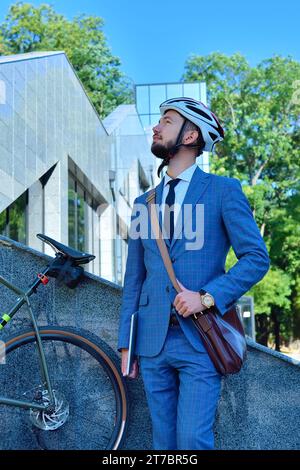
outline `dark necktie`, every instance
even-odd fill
[[[172,239],[174,231],[174,209],[170,210],[169,211],[168,207],[170,208],[174,205],[175,199],[175,186],[179,183],[180,179],[176,178],[171,180],[167,183],[170,187],[165,201],[166,206],[164,216],[164,224],[168,235],[169,232],[170,234],[170,243]],[[170,231],[168,231],[169,223],[170,225]]]

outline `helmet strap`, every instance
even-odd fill
[[[157,172],[158,178],[164,166],[168,166],[169,162],[175,155],[178,151],[181,146],[184,146],[192,148],[198,148],[198,145],[186,144],[181,143],[181,141],[184,131],[185,125],[187,121],[185,117],[177,137],[175,145],[169,150],[169,155],[163,159],[162,163],[160,165]]]
[[[171,148],[169,152],[171,158],[172,157],[178,152],[180,146],[185,144],[180,143],[184,132],[185,125],[187,121],[185,117],[181,127],[180,131],[179,131],[175,145]]]

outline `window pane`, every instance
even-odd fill
[[[149,115],[141,115],[140,118],[142,122],[144,128],[147,128],[145,127],[149,126]]]
[[[173,98],[185,96],[183,94],[183,84],[170,84],[168,85],[167,86],[167,99]]]
[[[94,235],[93,218],[92,199],[90,195],[86,193],[85,208],[85,239],[86,241],[84,251],[88,252],[93,253],[94,249],[94,244],[93,237]]]
[[[5,210],[1,213],[0,214],[0,234],[2,235],[6,235],[6,210]]]
[[[9,237],[13,239],[22,243],[26,243],[26,199],[27,195],[25,191],[9,208]]]
[[[191,83],[189,84],[184,84],[184,96],[187,97],[193,98],[197,100],[200,100],[200,88],[199,83]]]
[[[68,224],[69,246],[76,248],[76,212],[75,207],[76,201],[75,182],[71,175],[69,175],[68,201]]]
[[[85,252],[89,251],[94,252],[94,241],[93,237],[95,236],[94,221],[94,214],[96,214],[97,205],[97,201],[93,199],[92,195],[86,190],[80,181],[70,172],[69,175],[69,187],[68,191],[69,199],[69,245],[78,250]]]
[[[159,114],[152,114],[150,117],[151,121],[151,125],[152,127],[158,124],[159,120],[161,117],[161,115]]]
[[[139,114],[149,114],[149,95],[148,91],[149,91],[148,85],[144,86],[137,86],[136,89],[136,103],[137,109]]]
[[[85,251],[85,209],[84,196],[84,192],[81,186],[78,185],[77,194],[77,249],[81,251]]]
[[[154,85],[150,86],[150,113],[158,113],[159,111],[159,106],[162,102],[166,100],[166,86],[164,85]]]

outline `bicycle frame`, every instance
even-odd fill
[[[52,389],[45,356],[40,334],[38,328],[37,322],[33,312],[29,298],[32,294],[36,292],[37,287],[42,283],[42,277],[45,276],[50,269],[49,265],[38,277],[28,289],[27,291],[23,291],[0,275],[0,283],[16,293],[19,296],[16,302],[5,316],[5,321],[0,322],[1,330],[7,322],[11,320],[18,310],[26,303],[30,313],[30,314],[37,341],[37,348],[41,371],[41,376],[46,384],[49,393],[50,401],[49,405],[46,406],[37,404],[36,402],[32,402],[12,399],[0,396],[0,405],[2,404],[15,407],[29,409],[44,411],[50,408],[54,403],[54,397]]]

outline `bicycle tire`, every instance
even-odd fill
[[[80,367],[85,370],[89,367],[88,373],[93,372],[93,380],[99,381],[98,376],[105,377],[105,387],[107,388],[110,381],[112,392],[108,390],[112,397],[114,395],[115,404],[110,399],[110,405],[115,406],[114,425],[112,434],[104,448],[113,450],[120,449],[125,437],[128,423],[129,407],[127,386],[125,381],[121,374],[119,363],[121,362],[113,349],[102,340],[89,332],[80,329],[59,327],[55,326],[39,327],[39,329],[43,345],[46,351],[46,358],[48,366],[51,365],[49,372],[51,382],[53,379],[52,375],[59,375],[55,370],[54,374],[54,365],[49,364],[49,357],[47,361],[47,348],[48,350],[48,356],[54,350],[60,367],[69,367],[62,379],[55,379],[60,383],[60,387],[65,387],[70,394],[69,389],[65,383],[67,376],[69,381],[70,370],[70,361],[75,362],[75,368]],[[32,356],[31,349],[35,349],[36,343],[35,334],[33,330],[27,330],[16,334],[6,340],[6,363],[11,365],[16,368],[21,360]],[[42,431],[32,426],[32,430],[35,438],[29,442],[36,442],[37,448],[50,449],[57,449],[54,445],[45,444],[45,440],[51,440],[53,433],[59,433],[60,430],[54,431]],[[84,445],[84,447],[77,447],[72,444],[72,449],[93,449],[95,446]],[[61,449],[69,449],[68,445],[61,443],[61,435],[57,441]],[[79,364],[76,361],[77,356],[84,357],[84,364]],[[74,425],[79,432],[81,432],[80,426],[76,423],[74,418]],[[72,375],[80,375],[79,380],[83,380],[79,373],[75,370]],[[93,394],[97,393],[97,381],[93,390]],[[59,359],[56,350],[62,356],[67,358]],[[1,431],[1,441],[0,446],[3,445],[3,434]],[[90,404],[86,401],[85,409],[90,408]],[[71,414],[71,407],[76,408],[74,403],[70,404],[70,416]],[[75,394],[73,401],[81,400]],[[91,413],[95,413],[94,418],[96,415],[96,409],[91,408]],[[33,372],[30,368],[28,374],[30,378]],[[84,424],[88,419],[82,416]],[[13,443],[11,443],[5,446],[9,449]],[[24,368],[21,375],[23,381],[24,373]],[[94,433],[94,427],[88,431]],[[92,383],[91,375],[87,375]],[[99,443],[99,450],[103,448]],[[24,416],[25,410],[21,410]],[[3,392],[0,385],[1,395]],[[12,362],[9,358],[13,356]],[[55,368],[59,368],[56,363]],[[82,390],[78,390],[79,395]],[[34,443],[30,445],[34,448]],[[87,435],[87,442],[89,438]]]

